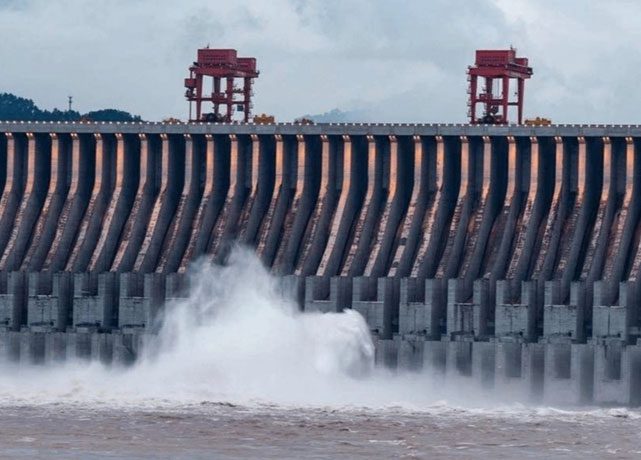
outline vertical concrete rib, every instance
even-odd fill
[[[578,152],[575,157],[573,149],[568,148],[569,139],[564,139],[565,155],[570,157],[571,165],[570,176],[570,180],[572,184],[572,189],[576,191],[574,205],[567,216],[567,221],[563,223],[560,235],[558,250],[555,260],[556,264],[553,269],[552,279],[561,279],[567,269],[569,253],[571,252],[573,236],[578,222],[580,214],[586,214],[580,212],[585,201],[585,182],[586,154],[585,141],[583,137],[575,139],[578,143]],[[559,303],[565,302],[569,287],[569,282],[567,290],[562,288],[558,298],[560,299]]]
[[[70,165],[69,158],[69,138],[51,133],[51,143],[50,180],[43,206],[34,228],[32,239],[21,265],[23,270],[38,271],[42,268],[43,261],[52,244],[57,228],[63,228],[64,221],[59,220],[68,191],[73,184],[74,175],[72,170],[71,184],[67,184],[67,169]],[[77,134],[73,134],[71,139],[72,149],[79,150]],[[74,193],[78,190],[76,182]],[[77,172],[74,178],[77,182]]]
[[[7,135],[0,134],[0,191],[4,189],[7,179]]]
[[[354,221],[351,243],[347,245],[341,276],[358,276],[362,275],[372,247],[373,240],[376,236],[376,229],[380,224],[379,215],[387,194],[388,186],[385,182],[385,176],[390,177],[382,171],[386,162],[383,154],[388,152],[371,136],[367,136],[368,150],[367,184],[363,203]]]
[[[240,143],[236,136],[232,134],[230,138],[231,144],[229,158],[228,178],[229,184],[227,195],[220,214],[213,228],[208,251],[213,261],[222,262],[237,231],[239,219],[243,211],[243,205],[248,192],[246,185],[245,172],[248,166],[251,171],[251,150],[247,155],[247,142],[242,138]],[[253,150],[257,140],[251,139],[249,148]]]
[[[112,235],[116,250],[114,255],[106,254],[108,260],[113,260],[110,271],[119,272],[128,272],[132,270],[136,257],[140,250],[153,209],[156,195],[155,176],[156,162],[159,156],[161,160],[161,181],[167,188],[167,178],[166,169],[169,163],[169,142],[167,134],[161,134],[161,145],[160,152],[156,152],[156,145],[146,136],[141,137],[139,180],[135,197],[122,231]]]
[[[54,253],[50,252],[48,258],[51,264],[50,268],[57,270],[66,265],[66,270],[75,272],[84,271],[88,265],[89,261],[101,232],[101,225],[112,193],[111,172],[111,166],[116,160],[117,156],[115,150],[124,148],[122,144],[122,137],[116,139],[115,145],[111,136],[104,136],[98,133],[94,135],[95,141],[94,181],[88,203],[80,224],[75,242],[69,251],[68,260],[64,247]]]
[[[71,139],[70,171],[71,175],[68,191],[62,208],[57,215],[50,213],[47,225],[51,232],[44,235],[33,255],[33,259],[29,265],[23,264],[23,269],[32,271],[41,269],[50,270],[55,272],[63,270],[73,246],[83,215],[89,204],[91,187],[94,180],[100,181],[100,178],[95,178],[92,166],[95,160],[94,155],[95,144],[91,135],[85,135],[81,137],[72,132]],[[66,171],[60,171],[61,176],[66,176]]]
[[[143,156],[141,150],[137,158],[130,158],[129,151],[124,152],[129,143],[122,134],[116,134],[116,145],[114,179],[114,184],[110,202],[105,211],[102,221],[99,238],[92,251],[87,267],[77,266],[78,271],[107,271],[111,266],[121,233],[131,209],[134,194],[132,192],[138,179],[136,172],[143,172],[135,166],[134,161],[139,159]],[[139,135],[140,141],[146,151],[147,139],[145,135]],[[79,257],[83,259],[87,256],[83,254]]]
[[[361,178],[357,167],[358,163],[354,157],[351,138],[344,134],[343,139],[342,173],[341,192],[329,229],[329,233],[323,256],[318,267],[317,275],[327,277],[336,275],[339,271],[344,252],[350,236],[350,230],[362,203],[362,197],[359,192],[359,179],[369,181],[371,177]],[[368,152],[369,148],[364,151]]]
[[[609,138],[603,138],[602,160],[603,166],[603,175],[601,192],[595,218],[583,263],[583,268],[580,275],[580,280],[586,281],[586,298],[587,308],[592,305],[593,298],[592,294],[594,281],[600,278],[603,272],[606,253],[612,250],[608,249],[616,243],[611,236],[615,214],[618,214],[621,203],[620,196],[617,191],[619,182],[617,175],[619,169],[617,165],[625,158],[619,148],[616,153]]]
[[[540,144],[536,137],[530,137],[528,171],[523,183],[527,182],[527,196],[525,200],[523,212],[516,224],[514,249],[506,273],[506,279],[515,280],[517,284],[527,278],[529,269],[536,257],[534,250],[537,240],[541,232],[541,227],[545,213],[549,211],[551,194],[546,192],[545,179],[547,171],[543,169],[546,163],[541,156]],[[524,148],[525,139],[521,143],[517,143],[517,148]],[[520,289],[515,289],[514,295],[520,295]]]
[[[504,161],[506,147],[504,138],[491,139],[483,137],[483,164],[482,168],[483,174],[480,199],[471,223],[463,255],[463,261],[459,270],[458,276],[464,279],[464,287],[465,293],[461,294],[463,298],[472,296],[472,285],[475,279],[480,276],[485,257],[491,244],[491,232],[500,210],[506,206],[505,196],[506,188],[506,176],[505,166],[507,162],[514,171],[515,155],[514,149],[512,158],[508,157],[508,161]],[[512,183],[510,189],[515,190]],[[481,171],[477,167],[477,173]]]
[[[323,175],[327,173],[328,164],[323,165],[323,145],[327,144],[327,137],[323,135],[317,137],[307,138],[302,135],[296,135],[297,143],[295,173],[295,190],[292,204],[284,221],[282,233],[273,265],[273,272],[283,275],[288,275],[293,273],[298,255],[303,245],[303,240],[308,223],[317,202],[320,182],[329,180]],[[320,165],[321,174],[315,174],[317,164]],[[325,185],[323,194],[327,192],[327,186]]]
[[[536,260],[529,278],[536,279],[541,289],[545,281],[550,280],[553,274],[561,237],[567,216],[571,213],[576,199],[577,181],[572,179],[576,174],[576,159],[572,157],[571,152],[565,148],[562,138],[558,136],[554,138],[555,143],[554,156],[554,171],[553,190],[551,204],[546,218],[542,237],[537,251],[534,252]]]
[[[439,192],[442,185],[442,175],[439,176],[440,183],[436,183],[436,170],[443,167],[443,140],[441,136],[436,136],[436,155],[431,155],[423,150],[423,141],[420,136],[413,136],[413,143],[412,162],[413,172],[412,189],[407,209],[400,225],[398,243],[393,253],[388,276],[393,277],[404,277],[408,275],[422,234],[422,224],[426,209],[436,207],[435,194]],[[436,166],[439,160],[441,166]]]
[[[0,270],[12,271],[19,269],[28,245],[33,233],[34,227],[42,208],[49,179],[49,169],[51,150],[51,141],[50,136],[28,134],[27,163],[25,174],[25,187],[21,202],[15,218],[14,224],[4,252],[0,260]]]
[[[482,209],[486,202],[489,191],[488,182],[491,174],[491,148],[488,136],[483,138],[481,142],[474,137],[469,143],[469,155],[463,155],[461,162],[461,178],[469,172],[472,183],[466,191],[462,190],[455,211],[450,228],[450,233],[445,251],[437,272],[437,277],[448,279],[455,277],[460,273],[464,274],[466,270],[461,270],[465,262],[465,256],[471,257],[477,238],[477,231],[483,216]]]
[[[387,168],[388,182],[387,198],[378,223],[378,230],[370,250],[365,255],[367,262],[364,272],[365,276],[381,277],[387,274],[391,256],[394,254],[394,246],[401,220],[408,206],[409,191],[402,187],[408,174],[408,164],[412,157],[405,152],[402,158],[399,152],[399,144],[395,136],[389,136],[390,145],[388,159],[390,168]]]
[[[276,136],[258,136],[258,139],[253,141],[251,167],[251,183],[249,184],[250,192],[241,220],[239,240],[242,244],[253,248],[260,237],[261,225],[269,209],[270,203],[275,197],[274,193],[275,167],[275,150]]]
[[[441,278],[445,275],[445,266],[454,248],[454,242],[458,227],[462,225],[467,226],[467,222],[476,198],[476,193],[470,183],[471,179],[473,161],[472,154],[467,137],[463,136],[459,138],[445,138],[443,144],[437,142],[436,161],[436,191],[433,204],[426,213],[422,228],[423,232],[422,239],[410,276],[421,279],[432,278],[436,275]],[[444,145],[444,151],[438,148]]]
[[[188,233],[189,240],[183,253],[175,253],[168,262],[165,272],[172,272],[178,260],[178,272],[185,272],[190,262],[196,258],[204,254],[207,250],[211,236],[214,232],[212,230],[225,203],[230,186],[230,152],[232,141],[236,142],[236,136],[219,136],[215,138],[208,134],[205,138],[205,174],[202,195],[193,219],[185,224],[189,228]],[[235,184],[236,175],[232,176]]]
[[[6,179],[5,184],[0,201],[0,211],[2,214],[0,217],[0,254],[4,253],[13,228],[16,224],[16,215],[22,197],[24,180],[23,179],[23,160],[27,146],[21,136],[16,137],[11,133],[5,133],[7,142],[6,167]]]
[[[285,143],[280,135],[276,135],[275,162],[275,179],[269,205],[261,226],[257,247],[257,255],[267,267],[271,268],[281,235],[285,231],[284,226],[285,219],[292,200],[293,192],[292,175],[290,171],[296,152],[292,151],[292,147],[300,142],[287,139],[287,149],[285,149]]]
[[[159,190],[152,207],[144,237],[137,252],[133,266],[134,272],[149,273],[154,271],[157,263],[164,239],[177,207],[181,188],[184,184],[183,178],[186,165],[184,156],[185,152],[184,137],[169,137],[161,134],[162,144],[160,163],[160,183]],[[128,271],[130,267],[123,267]]]
[[[162,273],[169,273],[176,272],[183,256],[191,235],[192,224],[195,220],[195,215],[198,209],[199,191],[199,184],[202,158],[198,151],[190,134],[184,134],[185,149],[184,158],[185,162],[182,192],[179,196],[175,214],[172,219],[163,242],[156,271]],[[211,181],[210,175],[213,171],[213,166],[211,170],[205,169],[205,188],[208,188],[207,181]],[[211,167],[206,161],[205,168]],[[208,135],[208,144],[212,135]]]
[[[337,180],[337,172],[339,160],[338,149],[338,138],[330,139],[322,134],[321,163],[321,180],[318,199],[316,205],[309,221],[296,265],[295,274],[306,276],[316,274],[318,265],[326,247],[332,217],[334,213],[338,195],[337,190],[339,184]]]
[[[639,158],[641,152],[636,141],[628,136],[625,140],[625,163],[624,184],[619,183],[618,190],[623,192],[621,208],[613,225],[613,234],[612,238],[613,243],[607,253],[602,278],[607,281],[605,296],[603,305],[613,305],[619,292],[619,283],[628,277],[627,271],[632,267],[634,273],[638,273],[641,266],[641,255],[638,250],[640,244],[634,234],[640,231],[637,226],[641,212],[641,162]]]
[[[563,239],[561,257],[557,267],[556,278],[561,280],[561,298],[564,302],[569,298],[571,281],[575,280],[580,273],[580,268],[585,257],[585,250],[596,215],[603,183],[603,141],[599,139],[598,146],[592,138],[588,144],[584,138],[579,138],[577,200],[578,212],[573,213],[566,227],[566,231]]]
[[[526,189],[523,184],[523,167],[528,164],[531,157],[529,153],[529,144],[527,149],[517,149],[517,144],[512,136],[508,136],[507,171],[507,186],[502,208],[495,222],[489,239],[483,268],[490,279],[490,296],[492,297],[496,280],[504,277],[510,257],[514,252],[515,243],[518,239],[522,228],[521,224],[524,216],[522,215],[524,196]],[[534,196],[530,195],[531,200],[530,209]],[[536,172],[533,180],[536,180]],[[536,184],[532,187],[536,190]]]

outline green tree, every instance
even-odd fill
[[[7,93],[0,93],[0,119],[5,120],[26,120],[33,121],[42,119],[42,112],[35,104],[32,100],[23,98]]]
[[[133,115],[125,111],[114,109],[100,109],[102,110],[90,111],[83,115],[83,118],[92,121],[107,121],[134,122],[141,121],[141,117]]]
[[[76,111],[63,111],[56,108],[50,111],[41,109],[30,99],[19,97],[9,93],[0,93],[0,120],[11,121],[49,121],[53,122],[64,121],[78,121],[82,120],[95,121],[123,121],[135,122],[142,121],[141,116],[133,115],[125,111],[114,109],[103,109],[89,112],[85,114],[81,114]]]

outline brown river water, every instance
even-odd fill
[[[512,407],[495,410],[464,409],[438,405],[420,412],[390,408],[385,410],[359,409],[286,408],[266,405],[250,406],[210,403],[171,407],[160,401],[159,407],[115,408],[60,404],[2,407],[0,418],[0,458],[124,458],[141,459],[174,458],[258,459],[311,458],[323,459],[344,458],[472,459],[483,458],[525,458],[570,459],[601,458],[624,459],[641,458],[641,413],[622,409],[603,409],[564,411],[547,408]]]

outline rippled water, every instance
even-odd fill
[[[475,382],[433,376],[429,373],[400,375],[373,368],[373,348],[365,320],[355,312],[324,314],[301,314],[251,254],[239,251],[228,267],[202,267],[194,281],[193,296],[171,307],[159,336],[135,366],[123,370],[75,362],[49,367],[20,367],[0,363],[0,458],[56,457],[71,458],[511,458],[641,458],[641,412],[621,409],[564,410],[526,407],[506,393],[497,394],[480,390]]]
[[[158,408],[93,408],[71,405],[4,407],[0,419],[0,457],[30,458],[35,457],[80,458],[295,458],[470,458],[639,458],[641,454],[641,413],[625,410],[560,411],[551,409],[506,408],[492,411],[459,409],[443,405],[420,412],[409,412],[392,408],[386,410],[286,408],[271,406],[239,406],[211,403],[169,408],[160,401]]]

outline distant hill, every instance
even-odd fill
[[[114,109],[103,109],[99,110],[93,111],[88,112],[81,117],[84,119],[94,121],[142,121],[141,117],[137,115],[133,115],[125,111]]]
[[[121,110],[113,109],[103,109],[92,111],[82,114],[76,111],[62,111],[56,108],[51,111],[41,109],[30,99],[23,98],[9,93],[0,93],[0,120],[19,121],[115,121],[123,122],[142,121],[141,117]]]
[[[312,119],[315,123],[342,123],[361,122],[365,122],[369,120],[369,117],[367,112],[363,110],[357,110],[343,111],[337,108],[321,114],[310,114],[304,115],[304,118]]]

